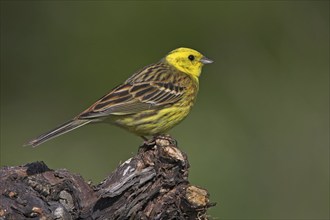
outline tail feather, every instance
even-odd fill
[[[49,140],[66,133],[82,126],[91,122],[91,120],[84,120],[74,119],[72,120],[67,122],[50,131],[43,134],[23,145],[26,146],[30,146],[35,147]]]

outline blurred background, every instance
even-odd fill
[[[43,161],[52,169],[65,168],[80,175],[96,184],[108,175],[119,164],[135,154],[142,139],[114,126],[104,124],[90,125],[48,142],[37,148],[21,147],[26,141],[64,122],[82,111],[141,67],[159,60],[172,50],[182,46],[194,48],[216,62],[205,67],[201,76],[200,91],[196,105],[187,119],[171,131],[171,135],[178,140],[180,148],[188,154],[190,165],[190,183],[209,189],[212,202],[217,202],[217,206],[211,209],[209,214],[216,219],[329,219],[329,1],[236,1],[180,2],[44,1],[1,1],[1,166],[19,165],[35,161]]]

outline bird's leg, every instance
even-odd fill
[[[140,148],[149,148],[154,146],[155,144],[155,139],[153,138],[149,139],[145,136],[140,136],[144,141],[142,145],[141,144]]]

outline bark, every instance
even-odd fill
[[[176,141],[168,136],[161,136],[144,143],[136,155],[118,166],[116,170],[102,182],[95,186],[85,181],[80,175],[74,174],[64,169],[56,170],[49,169],[44,162],[36,162],[20,166],[10,167],[1,167],[0,172],[0,219],[104,219],[208,219],[206,212],[208,208],[216,204],[210,203],[208,192],[204,189],[190,184],[188,180],[188,171],[189,165],[186,154],[177,148]]]

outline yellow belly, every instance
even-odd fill
[[[152,110],[146,111],[132,115],[116,117],[113,121],[115,124],[128,130],[131,132],[136,134],[140,136],[147,136],[161,134],[165,133],[167,131],[182,121],[188,114],[190,112],[191,106],[183,107],[177,107],[171,106],[173,107],[166,108],[159,110]]]

